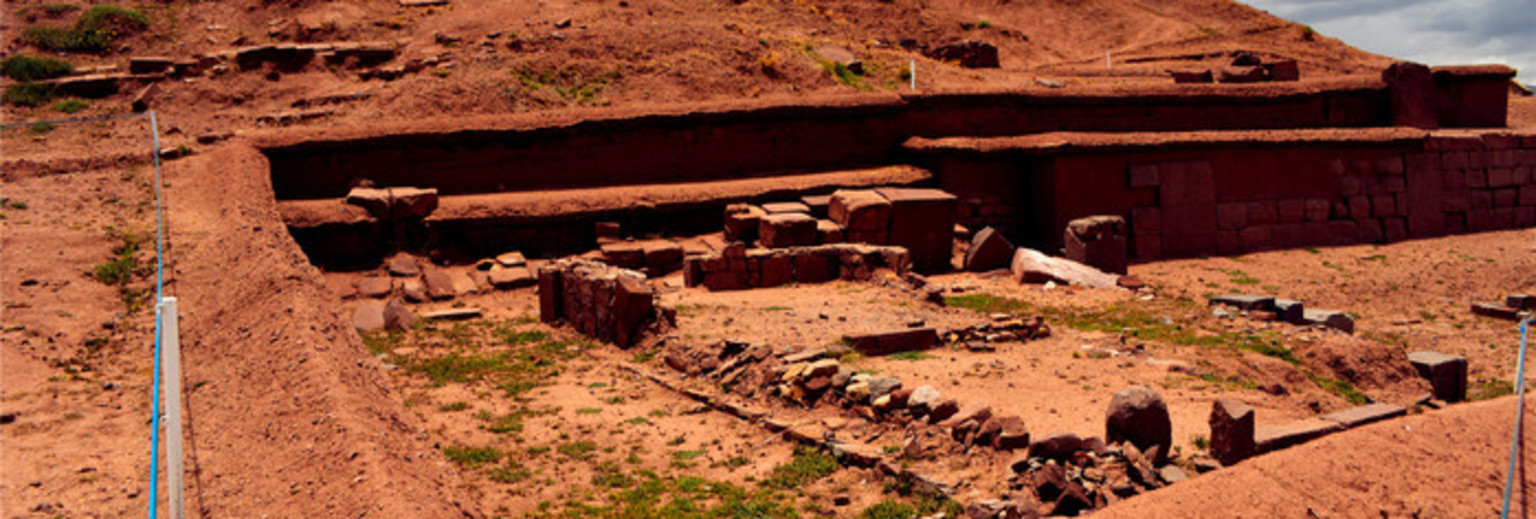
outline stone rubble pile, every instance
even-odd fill
[[[760,206],[748,204],[731,204],[725,209],[724,234],[726,240],[768,248],[782,248],[834,244],[842,242],[899,246],[908,251],[913,269],[921,271],[950,270],[958,202],[954,196],[937,189],[882,187],[873,189],[844,189],[827,196],[804,197],[799,201],[768,203]]]
[[[567,258],[542,265],[538,272],[540,320],[546,323],[563,323],[588,336],[626,348],[635,344],[648,332],[675,325],[675,313],[658,305],[656,292],[647,282],[645,274],[611,266],[597,261]]]
[[[848,243],[774,249],[748,249],[741,241],[728,244],[721,252],[689,256],[683,262],[685,284],[691,287],[703,285],[710,290],[732,290],[778,286],[791,283],[821,283],[837,279],[850,280],[870,280],[881,269],[892,271],[898,276],[905,273],[910,260],[906,248]]]
[[[1300,326],[1321,326],[1338,330],[1352,335],[1355,327],[1354,318],[1345,312],[1305,308],[1304,302],[1267,296],[1240,294],[1228,294],[1209,297],[1208,304],[1214,307],[1213,314],[1224,318],[1242,315],[1254,320],[1268,322],[1283,322]]]

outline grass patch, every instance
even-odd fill
[[[386,355],[399,346],[406,334],[390,330],[377,330],[361,332],[360,335],[365,345],[372,354],[377,355]]]
[[[1350,382],[1321,376],[1306,372],[1307,376],[1315,384],[1321,388],[1337,395],[1343,398],[1353,404],[1360,405],[1368,403],[1369,399]]]
[[[946,306],[969,309],[982,313],[1036,314],[1075,330],[1115,333],[1125,333],[1134,338],[1186,346],[1197,346],[1245,350],[1280,359],[1292,364],[1299,362],[1291,351],[1274,338],[1273,331],[1239,332],[1211,331],[1164,320],[1149,308],[1122,302],[1113,304],[1101,310],[1090,310],[1066,308],[1037,307],[1022,301],[983,294],[967,294],[946,297]],[[1164,313],[1181,312],[1197,315],[1203,311],[1188,299],[1178,299],[1153,307]]]
[[[1508,381],[1495,379],[1474,382],[1468,392],[1468,401],[1474,401],[1491,399],[1514,394],[1515,390],[1514,384]]]
[[[835,458],[829,454],[808,447],[800,446],[795,449],[794,454],[790,462],[775,467],[771,475],[760,484],[766,487],[787,490],[792,490],[821,479],[831,474],[837,470],[838,466]]]
[[[598,414],[602,412],[602,408],[582,408],[577,410],[577,414],[586,415]]]
[[[67,114],[72,114],[80,112],[89,107],[90,103],[82,99],[66,99],[54,104],[53,109],[56,111]]]
[[[493,482],[505,484],[514,484],[528,479],[532,476],[532,472],[524,468],[520,465],[509,461],[507,465],[495,467],[489,471],[488,476]]]
[[[148,237],[134,232],[121,232],[112,229],[108,233],[120,242],[112,248],[113,256],[106,261],[93,267],[90,273],[92,278],[104,284],[117,287],[120,298],[124,303],[129,313],[136,312],[144,307],[150,297],[150,291],[146,288],[139,288],[132,286],[134,282],[150,274],[153,270],[148,264],[139,261],[138,255],[144,243],[148,242]]]
[[[469,402],[458,401],[440,406],[438,410],[445,412],[453,412],[467,410],[470,406]]]
[[[892,360],[911,361],[917,361],[937,358],[936,356],[922,351],[904,351],[888,355],[885,357]]]
[[[569,517],[590,517],[646,519],[655,518],[792,518],[800,517],[789,498],[780,492],[768,489],[750,491],[732,484],[691,476],[661,476],[649,470],[639,470],[629,474],[621,473],[617,467],[600,467],[593,479],[594,486],[611,490],[596,503],[589,497],[586,501],[573,499],[565,502],[562,515]]]
[[[71,28],[43,27],[29,27],[23,31],[23,40],[41,49],[64,52],[102,53],[108,51],[119,37],[133,34],[148,28],[150,21],[146,15],[135,10],[113,5],[95,5],[81,14]]]
[[[7,86],[4,91],[0,93],[0,101],[10,105],[28,107],[42,106],[52,99],[55,91],[55,86],[50,84],[22,82]]]
[[[72,71],[73,67],[69,62],[53,58],[24,55],[14,55],[0,62],[0,74],[18,81],[32,81],[52,79],[66,75]]]
[[[858,517],[862,519],[910,519],[918,516],[918,512],[914,507],[897,500],[887,499],[869,507],[860,512]]]
[[[558,446],[556,449],[559,453],[566,456],[571,459],[582,460],[590,459],[597,448],[594,442],[590,441],[581,441]]]
[[[451,461],[463,468],[474,468],[498,461],[502,458],[503,453],[494,447],[482,447],[450,446],[443,449],[444,455]]]
[[[520,395],[540,385],[546,380],[560,372],[560,361],[573,359],[593,345],[588,341],[552,341],[544,332],[520,332],[501,326],[490,328],[489,324],[458,323],[450,327],[427,325],[411,331],[405,337],[365,336],[365,341],[376,342],[369,347],[387,351],[403,341],[422,342],[425,334],[435,334],[453,347],[453,351],[433,357],[401,359],[406,373],[423,376],[434,386],[449,384],[487,384],[502,390],[509,396]],[[491,346],[510,348],[493,351],[480,351]]]
[[[793,308],[786,306],[779,306],[775,305],[777,306],[772,306],[764,307],[763,311],[771,312],[782,311],[788,311]]]

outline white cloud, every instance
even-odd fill
[[[1437,65],[1500,63],[1531,72],[1520,77],[1528,82],[1536,75],[1536,0],[1246,0],[1250,5],[1315,28],[1325,34],[1339,38],[1352,45],[1379,54]]]

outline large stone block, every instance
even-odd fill
[[[727,241],[736,241],[749,243],[757,240],[761,217],[767,215],[765,211],[759,207],[747,204],[732,204],[726,207],[724,223],[724,236]]]
[[[792,276],[795,281],[802,283],[819,283],[837,279],[839,275],[838,262],[837,256],[832,254],[825,254],[809,249],[796,250],[793,256],[793,271]]]
[[[1393,125],[1435,130],[1439,125],[1437,90],[1429,67],[1417,63],[1399,62],[1391,65],[1382,74],[1383,81],[1387,83]]]
[[[1209,446],[1211,455],[1224,465],[1230,466],[1254,455],[1256,451],[1255,428],[1255,413],[1253,408],[1245,403],[1234,400],[1216,400],[1208,421],[1210,429]]]
[[[1073,284],[1096,288],[1116,287],[1119,276],[1106,273],[1092,267],[1071,260],[1051,257],[1033,249],[1017,248],[1011,267],[1014,280],[1020,283],[1036,283],[1055,282],[1061,284]]]
[[[784,213],[771,214],[761,217],[758,234],[759,238],[759,244],[764,247],[777,248],[814,245],[818,237],[816,220],[805,213],[788,212]]]
[[[966,270],[974,272],[985,271],[1008,267],[1013,257],[1015,248],[1002,233],[991,227],[986,227],[973,236],[970,247],[966,253],[963,265]]]
[[[1093,216],[1070,221],[1064,233],[1065,256],[1070,259],[1108,273],[1125,275],[1128,271],[1128,249],[1126,241],[1124,218],[1117,216]]]
[[[938,336],[936,330],[932,328],[916,328],[892,331],[860,334],[845,335],[843,339],[852,348],[862,354],[869,355],[882,355],[906,351],[921,351],[934,347],[938,342]]]
[[[1160,464],[1170,450],[1172,442],[1171,422],[1166,405],[1158,393],[1148,388],[1140,386],[1132,386],[1114,395],[1108,409],[1105,423],[1106,431],[1105,441],[1112,443],[1127,441],[1144,451],[1157,447],[1158,459],[1153,460],[1153,464]]]
[[[540,320],[545,323],[552,323],[561,320],[564,315],[563,290],[561,279],[562,271],[558,266],[552,264],[539,267],[539,282]]]
[[[909,252],[913,268],[920,271],[938,271],[951,269],[954,230],[958,200],[955,196],[937,189],[902,188],[887,187],[877,189],[876,193],[890,201],[890,214],[888,244],[905,247]]]
[[[1339,422],[1317,418],[1313,418],[1281,425],[1260,427],[1255,430],[1255,440],[1257,451],[1262,454],[1301,444],[1345,429]]]
[[[652,288],[645,282],[643,277],[625,275],[618,278],[615,287],[613,302],[614,312],[614,343],[623,348],[629,347],[637,342],[645,327],[654,314],[655,294]]]
[[[1409,360],[1421,376],[1430,382],[1436,398],[1449,402],[1458,402],[1466,399],[1468,364],[1465,357],[1430,351],[1421,351],[1409,353]]]
[[[839,190],[833,194],[829,204],[829,218],[843,227],[848,233],[851,242],[855,232],[885,233],[888,229],[891,212],[891,202],[884,197],[871,190]]]
[[[1383,420],[1407,415],[1407,409],[1400,406],[1384,403],[1374,403],[1323,415],[1320,419],[1336,422],[1347,428],[1353,428]]]

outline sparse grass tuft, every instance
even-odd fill
[[[786,490],[795,489],[828,476],[837,470],[838,466],[835,458],[829,454],[810,448],[801,446],[796,448],[791,462],[775,467],[772,474],[761,484],[766,487]]]
[[[54,104],[53,109],[59,112],[67,114],[72,114],[77,113],[89,107],[90,103],[82,99],[66,99]]]
[[[67,29],[54,27],[29,27],[23,31],[23,40],[37,47],[48,50],[66,52],[103,53],[110,50],[118,37],[135,33],[147,28],[150,22],[147,16],[135,10],[113,5],[96,5],[83,12],[73,26]]]
[[[451,461],[463,468],[475,468],[487,464],[496,462],[502,458],[503,453],[494,447],[482,447],[450,446],[443,448],[444,455]]]
[[[885,358],[893,360],[910,361],[917,361],[937,358],[936,356],[922,351],[904,351],[887,355]]]
[[[14,55],[0,62],[0,74],[18,81],[32,81],[52,79],[66,75],[72,71],[73,67],[69,62],[52,58],[23,55]]]
[[[28,107],[42,106],[52,99],[56,88],[52,84],[23,82],[7,86],[0,96],[0,101],[10,105]]]

